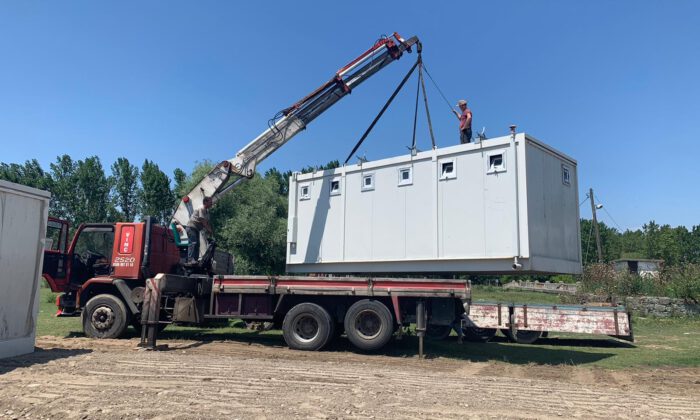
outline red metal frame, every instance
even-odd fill
[[[379,40],[373,46],[356,58],[338,70],[333,78],[316,89],[283,111],[283,115],[288,115],[293,111],[299,108],[304,103],[318,94],[330,86],[334,84],[340,83],[344,85],[344,89],[349,89],[345,83],[339,75],[344,71],[361,61],[381,47],[385,47],[389,50],[396,45],[390,36]],[[392,36],[396,38],[397,42],[403,43],[403,40],[398,33],[394,32]]]

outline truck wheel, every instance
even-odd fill
[[[538,340],[542,333],[539,331],[531,331],[519,330],[514,334],[508,329],[501,330],[507,338],[511,341],[520,344],[531,344]]]
[[[373,351],[381,348],[388,343],[393,334],[393,318],[391,313],[387,307],[379,301],[366,299],[354,303],[347,311],[344,322],[345,330],[347,336],[349,340],[354,346],[363,351]]]
[[[107,294],[102,294],[94,297],[89,300],[86,305],[82,315],[83,330],[86,336],[93,338],[117,338],[123,334],[129,324],[129,314],[123,302],[118,298],[113,295]]]
[[[438,341],[445,340],[450,334],[453,328],[449,325],[440,325],[428,324],[426,331],[426,338],[434,341]]]
[[[463,333],[464,337],[467,341],[476,342],[487,342],[495,336],[497,332],[497,329],[482,328],[476,327],[468,327],[463,329]]]
[[[300,350],[317,351],[324,347],[330,340],[333,334],[333,320],[327,311],[322,307],[313,303],[302,303],[293,307],[285,316],[282,327],[283,337],[288,346],[293,349]]]

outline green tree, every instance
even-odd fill
[[[1,179],[35,188],[49,191],[52,189],[53,183],[49,173],[45,172],[37,160],[25,161],[24,165],[0,163],[0,179]]]
[[[139,209],[141,214],[145,216],[152,216],[160,223],[165,224],[172,214],[174,205],[174,195],[170,188],[170,180],[166,174],[159,169],[158,165],[151,161],[145,159],[141,172],[141,190],[139,196]]]
[[[91,222],[96,223],[114,221],[116,218],[116,210],[110,198],[110,192],[112,187],[111,182],[106,176],[100,160],[96,155],[77,162],[70,183],[76,188],[73,192],[75,200],[72,203],[73,223],[77,225],[81,223],[87,223]]]
[[[130,222],[134,220],[138,210],[138,199],[140,191],[139,182],[139,171],[137,167],[131,164],[126,158],[121,157],[116,160],[111,167],[113,188],[113,195],[115,203],[121,213],[120,219]]]
[[[176,168],[173,173],[174,177],[175,184],[174,193],[177,197],[181,197],[188,193],[188,191],[185,191],[185,184],[187,181],[187,176],[185,172],[180,168]]]
[[[620,233],[614,228],[608,227],[604,222],[598,222],[601,239],[601,245],[604,263],[620,258],[621,248]],[[592,220],[585,219],[581,219],[580,223],[581,241],[583,264],[589,264],[597,262],[597,250]]]
[[[50,163],[52,183],[53,181],[52,198],[50,208],[52,215],[59,218],[64,219],[75,225],[75,213],[78,203],[75,192],[77,187],[75,179],[76,164],[69,155],[65,154],[56,158],[56,163]]]
[[[279,177],[271,175],[264,178],[257,174],[254,178],[239,187],[235,192],[236,198],[233,202],[232,213],[219,230],[222,245],[236,256],[236,272],[250,274],[279,274],[285,271],[287,201],[285,196],[279,194],[281,187]]]

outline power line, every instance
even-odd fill
[[[619,225],[607,210],[606,210],[604,206],[603,209],[604,211],[613,222],[620,231],[622,231],[622,229]]]
[[[601,207],[610,219],[621,232],[622,232],[622,228],[620,226],[608,211],[607,212],[606,206]],[[602,201],[607,203],[607,201],[601,198]]]
[[[588,194],[585,199],[579,204],[579,208],[580,207],[589,199]]]

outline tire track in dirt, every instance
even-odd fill
[[[99,418],[130,417],[169,419],[200,417],[273,418],[472,418],[550,418],[563,416],[578,418],[625,418],[643,416],[688,418],[700,418],[700,404],[691,394],[679,396],[670,391],[625,390],[610,384],[577,384],[548,379],[492,376],[488,371],[511,365],[443,360],[423,360],[340,353],[308,353],[236,343],[209,343],[193,348],[187,344],[171,343],[170,352],[137,352],[130,341],[102,342],[52,339],[48,344],[55,347],[92,348],[93,352],[52,360],[40,351],[35,357],[36,365],[29,356],[26,362],[14,362],[7,373],[0,375],[0,419],[20,413],[29,417]],[[595,380],[595,373],[574,371],[585,380]]]

